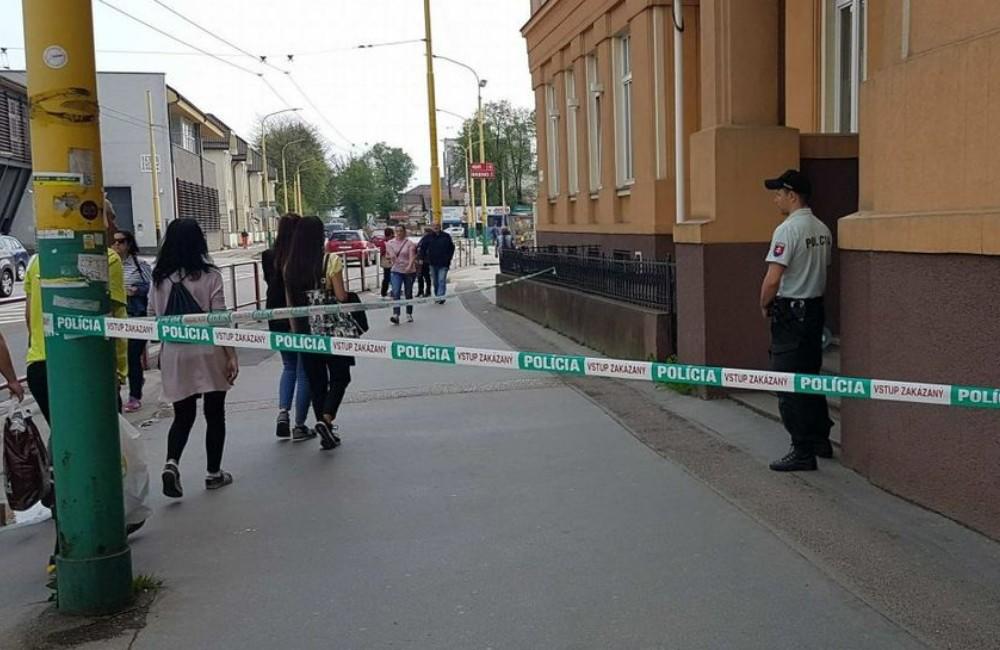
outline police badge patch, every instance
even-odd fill
[[[785,251],[786,245],[782,242],[776,242],[773,249],[773,253],[774,257],[781,257]]]

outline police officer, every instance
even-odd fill
[[[811,188],[808,178],[798,170],[788,170],[776,178],[765,180],[765,188],[774,191],[774,202],[786,218],[775,230],[766,259],[768,269],[761,287],[759,304],[765,317],[771,320],[770,368],[775,371],[818,374],[822,365],[822,336],[824,324],[824,296],[828,266],[831,262],[832,238],[830,230],[813,213],[808,204]],[[770,464],[771,469],[777,471],[817,470],[816,457],[832,458],[833,453],[829,435],[832,425],[825,396],[779,393],[779,409],[783,424],[791,436],[792,446],[788,454]]]

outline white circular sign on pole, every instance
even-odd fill
[[[46,48],[43,53],[43,60],[47,67],[54,69],[60,69],[66,66],[68,62],[68,54],[63,47],[57,45],[53,45]]]

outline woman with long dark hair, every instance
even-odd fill
[[[276,436],[280,439],[291,439],[295,442],[307,440],[317,435],[305,425],[311,398],[309,384],[301,354],[296,352],[281,351],[283,367],[279,382],[278,412],[276,424]],[[267,288],[266,295],[266,308],[271,309],[287,307],[286,293],[282,270],[289,257],[294,235],[301,218],[298,214],[290,213],[280,218],[273,247],[262,252],[262,267]],[[286,333],[292,331],[288,319],[268,321],[269,331]],[[291,430],[289,412],[294,401],[295,411],[295,427]]]
[[[239,372],[238,360],[234,348],[177,343],[162,343],[160,354],[160,367],[163,399],[173,404],[174,418],[168,433],[167,458],[162,474],[163,491],[166,496],[178,498],[184,495],[180,480],[179,462],[195,421],[198,397],[203,397],[206,428],[207,473],[205,480],[206,489],[217,489],[233,483],[232,475],[222,470],[221,465],[226,433],[225,414],[225,399]],[[155,316],[175,315],[224,310],[225,303],[222,274],[209,258],[205,237],[198,223],[192,219],[176,219],[169,224],[155,263],[149,301]]]
[[[139,249],[132,231],[120,230],[113,234],[112,247],[122,261],[125,288],[127,297],[126,312],[129,317],[146,317],[148,309],[148,297],[152,276],[152,271],[148,263],[138,258]],[[129,339],[127,343],[127,353],[129,397],[124,406],[124,412],[134,412],[141,408],[142,390],[144,383],[143,359],[147,343],[143,340]]]
[[[296,228],[283,270],[288,306],[307,306],[316,292],[322,292],[342,303],[349,301],[343,277],[344,262],[340,256],[324,254],[325,234],[322,221],[316,217],[303,217]],[[353,357],[310,353],[301,353],[308,378],[316,421],[315,430],[320,437],[322,449],[327,450],[337,447],[341,442],[335,422],[341,403],[351,379],[350,367],[355,363]],[[310,318],[291,319],[292,332],[302,334],[311,334]]]

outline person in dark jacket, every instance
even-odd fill
[[[434,235],[433,229],[429,226],[424,229],[424,234],[417,246],[418,254],[418,292],[417,297],[430,297],[432,294],[432,287],[430,266],[427,259],[427,249],[430,242]]]
[[[305,424],[310,405],[310,387],[301,353],[281,351],[283,367],[279,382],[279,411],[276,424],[276,434],[279,439],[286,440],[290,438],[296,442],[307,440],[316,435]],[[294,233],[301,218],[296,214],[286,214],[280,218],[274,246],[262,253],[262,268],[267,287],[265,308],[273,309],[286,307],[286,294],[282,271],[288,258]],[[291,329],[289,320],[269,320],[268,324],[270,331],[288,333]],[[291,430],[289,413],[291,407],[295,396],[295,427]]]
[[[447,275],[455,252],[455,247],[451,235],[441,230],[441,223],[434,223],[432,234],[427,244],[426,253],[426,262],[430,267],[430,272],[434,288],[434,294],[437,298],[436,304],[445,304]]]

